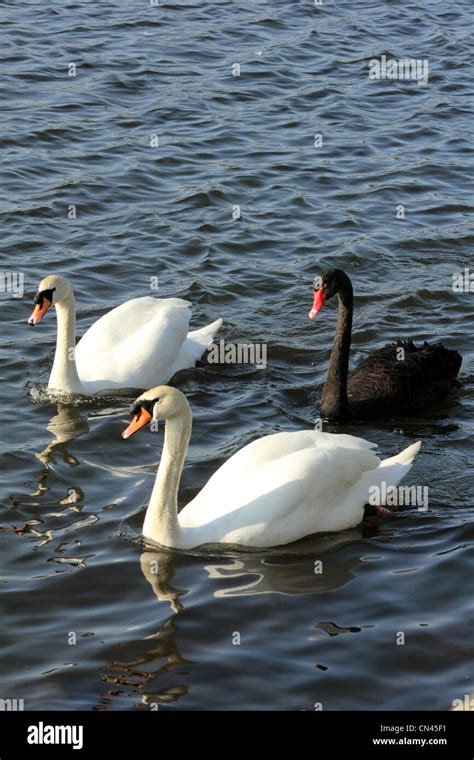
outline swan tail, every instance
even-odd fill
[[[407,474],[411,469],[414,459],[421,447],[421,442],[419,441],[411,445],[395,456],[383,460],[376,469],[365,473],[362,482],[364,490],[366,489],[366,503],[375,506],[388,506],[393,508],[399,503],[397,502],[398,496],[393,491]],[[407,490],[411,493],[411,489],[415,489],[419,487],[411,486]],[[403,504],[405,504],[407,497],[404,497]]]
[[[215,335],[223,323],[223,319],[218,319],[212,323],[198,330],[188,332],[186,340],[183,343],[180,351],[172,369],[172,375],[181,370],[193,367],[201,358],[214,339]]]
[[[421,446],[421,440],[404,449],[403,451],[396,455],[392,457],[386,459],[381,462],[380,467],[381,468],[387,467],[393,464],[399,464],[411,467],[415,457],[420,450]]]
[[[186,343],[191,343],[194,345],[196,352],[201,352],[196,355],[196,360],[200,358],[213,341],[216,334],[222,325],[224,320],[221,318],[200,329],[189,332],[187,336]]]

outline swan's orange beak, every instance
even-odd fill
[[[122,438],[126,439],[130,437],[144,427],[151,421],[152,417],[150,413],[145,409],[141,406],[140,413],[134,416],[134,418],[130,424],[122,434]]]
[[[325,302],[325,299],[322,288],[314,291],[314,295],[313,304],[311,309],[308,315],[311,320],[316,316],[323,306]]]
[[[28,325],[33,326],[37,325],[45,314],[52,304],[46,297],[42,297],[42,304],[36,304],[34,309],[28,321]]]

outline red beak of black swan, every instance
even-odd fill
[[[325,301],[324,293],[322,288],[314,291],[314,295],[313,304],[311,309],[308,315],[310,319],[313,319],[318,313],[324,305]]]

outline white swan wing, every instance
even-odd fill
[[[361,519],[364,501],[357,486],[363,474],[378,467],[381,462],[373,452],[373,444],[348,435],[334,435],[309,431],[269,435],[250,444],[230,458],[211,478],[195,499],[180,512],[179,521],[182,528],[199,529],[203,544],[221,541],[259,546],[269,546],[292,541],[319,530],[338,530],[356,523]]]
[[[76,360],[79,376],[87,394],[110,388],[147,388],[165,383],[170,379],[172,370],[187,335],[190,316],[189,302],[178,298],[160,299],[145,297],[127,301],[106,314],[91,326],[76,346]]]
[[[188,332],[186,339],[182,345],[180,351],[172,368],[173,374],[183,369],[193,367],[213,341],[216,334],[223,322],[221,318],[198,330]]]

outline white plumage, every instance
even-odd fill
[[[381,462],[374,452],[375,445],[363,439],[344,434],[334,434],[311,431],[285,432],[265,436],[247,445],[236,453],[217,470],[194,499],[177,514],[177,495],[180,477],[191,432],[191,410],[183,394],[176,389],[163,386],[149,390],[135,401],[136,406],[147,409],[148,414],[139,414],[123,435],[127,438],[150,420],[166,420],[165,440],[160,464],[144,522],[143,533],[146,538],[165,546],[187,549],[205,544],[225,543],[253,547],[268,547],[286,544],[318,532],[338,531],[353,527],[362,521],[371,486],[396,486],[409,470],[421,444],[417,442],[395,456]]]
[[[88,329],[76,346],[76,360],[79,377],[86,393],[93,394],[103,389],[136,388],[141,389],[168,382],[177,371],[194,366],[212,341],[222,322],[221,318],[199,330],[188,332],[191,302],[176,298],[162,299],[143,297],[128,301],[104,315]]]
[[[246,446],[235,454],[217,470],[200,492],[179,514],[179,523],[182,528],[197,528],[193,542],[199,534],[199,543],[223,542],[262,547],[285,544],[314,533],[338,531],[353,527],[362,521],[370,487],[385,481],[387,485],[397,485],[409,469],[421,444],[416,443],[390,459],[382,461],[373,453],[374,444],[353,436],[309,431],[279,433],[261,438]]]
[[[42,280],[38,289],[37,304],[28,324],[37,325],[52,304],[57,308],[57,341],[54,361],[48,385],[50,391],[69,394],[79,393],[90,395],[106,390],[131,388],[142,389],[169,381],[177,371],[192,367],[209,346],[222,323],[221,318],[199,330],[188,332],[191,302],[177,298],[159,299],[147,296],[130,300],[113,309],[95,322],[86,332],[76,346],[76,319],[74,294],[68,281],[60,275],[50,275]]]

